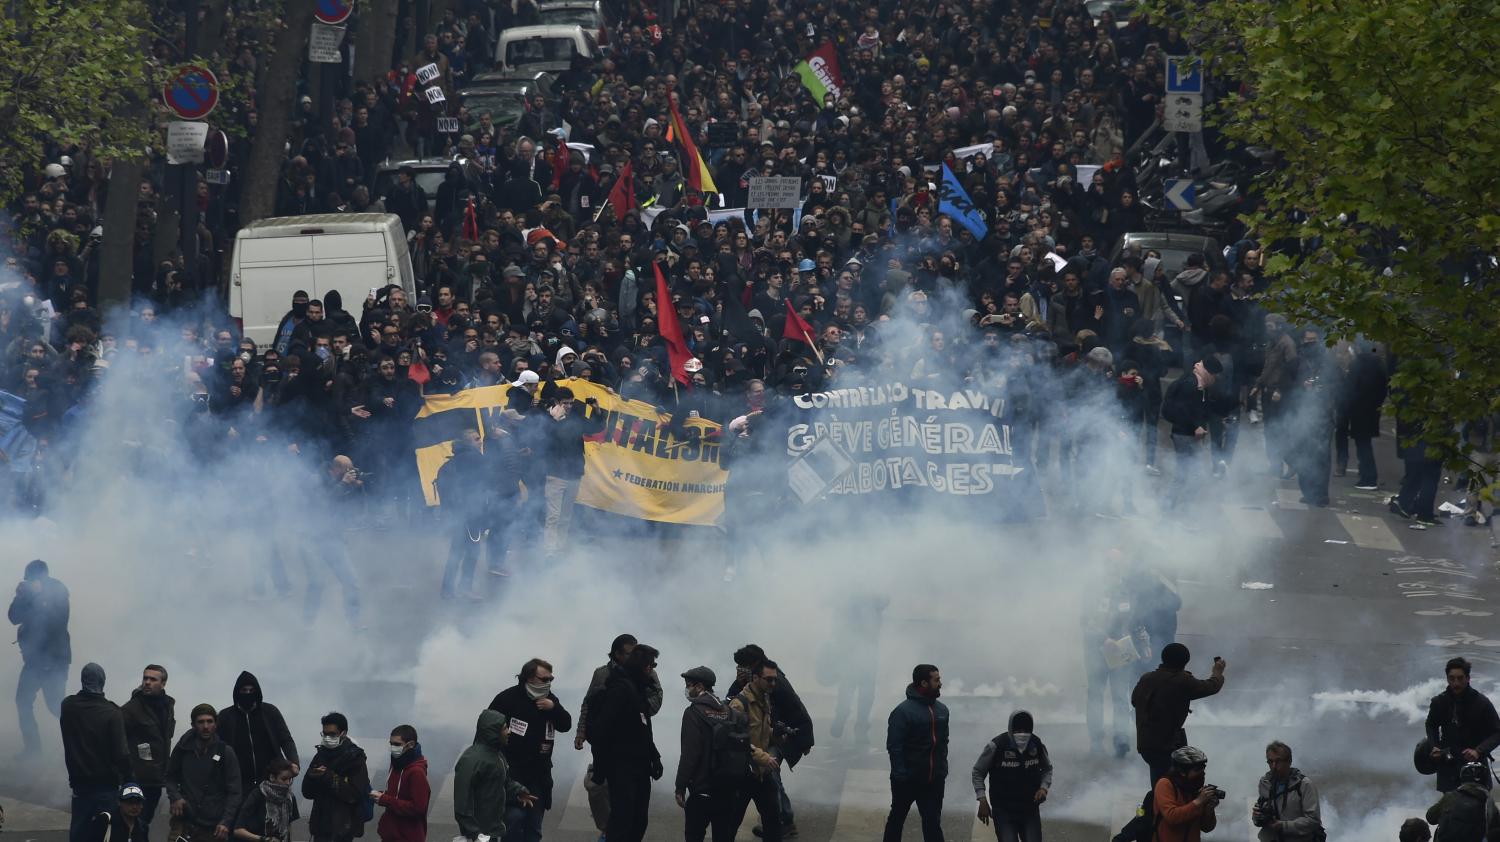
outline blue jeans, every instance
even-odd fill
[[[47,708],[55,718],[60,716],[60,706],[64,697],[68,664],[41,664],[25,661],[19,676],[15,695],[24,752],[30,753],[40,751],[40,736],[34,712],[34,702],[39,691],[44,697]]]
[[[90,830],[93,820],[99,813],[113,811],[118,803],[119,791],[117,787],[112,785],[88,785],[72,790],[71,815],[69,835],[69,842],[88,842],[91,835]]]
[[[1003,806],[995,810],[992,819],[999,842],[1042,842],[1042,836],[1039,810],[1034,808],[1021,812],[1008,812]]]
[[[506,817],[506,832],[501,842],[539,842],[542,838],[542,828],[546,810],[539,805],[531,808],[508,807]]]

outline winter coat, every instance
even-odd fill
[[[604,689],[615,667],[611,661],[594,669],[577,718],[577,739],[586,737],[590,705]],[[663,699],[663,692],[659,681],[653,673],[646,691],[646,701],[648,716],[654,716],[660,709]]]
[[[1035,796],[1039,789],[1051,789],[1052,773],[1049,752],[1039,737],[1032,733],[1023,750],[1013,732],[1016,717],[1013,713],[1009,730],[988,742],[973,766],[971,778],[976,798],[988,798],[993,808],[1003,808],[1011,812],[1028,811],[1036,808]]]
[[[1259,829],[1258,842],[1316,842],[1322,830],[1319,798],[1316,786],[1298,770],[1293,767],[1289,779],[1277,782],[1269,772],[1261,777],[1258,787],[1258,799],[1263,802],[1269,801],[1272,810],[1265,825]]]
[[[1500,813],[1490,793],[1483,785],[1467,783],[1447,793],[1427,811],[1425,817],[1428,823],[1439,826],[1432,842],[1483,842],[1487,839],[1500,839]]]
[[[1157,780],[1153,790],[1153,799],[1156,827],[1154,842],[1200,842],[1203,833],[1213,831],[1217,824],[1217,816],[1204,805],[1200,805],[1193,800],[1196,795],[1179,789],[1170,775]]]
[[[167,764],[173,745],[172,739],[175,728],[175,700],[164,693],[152,700],[137,688],[128,702],[121,708],[130,758],[131,773],[130,780],[143,787],[157,787],[163,784]]]
[[[1425,724],[1426,735],[1433,745],[1447,750],[1455,756],[1465,749],[1473,749],[1483,758],[1500,746],[1500,719],[1491,701],[1482,693],[1470,687],[1456,696],[1447,690],[1431,699]],[[1438,771],[1438,789],[1450,789],[1458,784],[1459,762],[1440,765]]]
[[[479,714],[474,742],[458,759],[454,772],[454,811],[460,834],[471,839],[485,833],[495,840],[502,839],[506,830],[505,818],[507,807],[513,804],[519,805],[518,798],[529,791],[510,776],[508,764],[502,751],[501,736],[507,725],[506,716],[488,709]]]
[[[1290,386],[1297,371],[1297,351],[1296,344],[1288,334],[1282,332],[1268,338],[1268,344],[1261,374],[1255,385],[1263,394],[1263,406],[1271,405],[1271,391],[1286,391]]]
[[[97,813],[87,828],[84,842],[149,842],[149,828],[144,815],[137,818],[133,827],[128,826],[123,811]]]
[[[1224,415],[1217,411],[1214,399],[1214,387],[1205,390],[1199,388],[1195,377],[1190,371],[1171,383],[1164,395],[1161,412],[1162,416],[1171,426],[1171,434],[1192,436],[1198,428],[1207,429],[1212,418]]]
[[[47,669],[65,668],[71,664],[71,645],[68,627],[70,611],[68,589],[59,581],[48,576],[40,579],[40,589],[33,592],[30,580],[19,588],[8,610],[9,621],[18,627],[17,640],[24,661],[32,666]]]
[[[708,792],[712,786],[710,776],[712,769],[713,730],[716,722],[731,716],[741,716],[739,712],[732,711],[728,704],[718,698],[711,692],[703,692],[691,700],[682,717],[679,765],[674,780],[674,791],[679,792],[689,791],[695,793]]]
[[[940,782],[946,779],[948,768],[949,713],[947,707],[936,699],[922,695],[915,685],[908,685],[906,692],[906,699],[895,707],[889,716],[886,746],[891,761],[891,781],[927,784]]]
[[[283,716],[277,707],[263,701],[258,678],[244,670],[237,679],[231,696],[246,684],[255,686],[255,705],[248,712],[234,704],[218,712],[218,736],[233,748],[239,764],[241,780],[247,788],[263,779],[267,765],[274,759],[283,759],[300,766],[297,750]]]
[[[267,836],[266,817],[266,801],[260,785],[247,786],[248,792],[235,816],[232,829],[246,829],[258,836]],[[291,806],[288,826],[301,818],[296,793],[289,792],[288,796]]]
[[[431,791],[428,775],[428,763],[418,744],[391,764],[384,792],[376,803],[384,809],[377,826],[377,835],[382,842],[425,842],[427,834],[427,818],[430,805]]]
[[[61,705],[60,724],[69,784],[74,790],[92,786],[120,786],[131,773],[123,718],[119,707],[99,693],[80,692],[64,699]]]
[[[782,756],[789,767],[794,768],[801,758],[815,746],[814,727],[810,716],[786,673],[782,670],[778,683],[771,693],[770,702],[776,721],[788,726],[791,731],[784,741],[776,747],[776,753]],[[726,698],[732,698],[744,688],[745,682],[737,680],[729,686]]]
[[[587,736],[592,746],[595,770],[621,769],[641,773],[652,770],[661,760],[654,742],[648,700],[649,688],[620,668],[612,669],[602,692],[591,701]]]
[[[1214,675],[1206,679],[1197,679],[1187,670],[1162,666],[1140,677],[1131,695],[1131,703],[1135,711],[1137,751],[1172,751],[1187,744],[1184,726],[1192,701],[1216,694],[1224,684],[1223,675]]]
[[[1375,353],[1366,351],[1356,354],[1351,364],[1347,384],[1349,398],[1347,408],[1350,435],[1356,439],[1379,437],[1381,410],[1388,393],[1388,377],[1384,361]]]
[[[360,838],[364,833],[363,808],[371,790],[365,751],[346,736],[338,748],[332,749],[320,746],[302,777],[302,795],[313,802],[309,820],[309,831],[316,837],[331,837],[335,839]],[[326,766],[326,771],[319,775],[315,770]]]
[[[183,819],[189,824],[200,827],[212,827],[219,824],[232,828],[241,802],[242,785],[237,758],[234,749],[216,735],[205,743],[199,740],[195,732],[190,730],[179,739],[170,756],[165,778],[166,793],[170,801],[186,800],[187,804]]]
[[[557,697],[550,693],[546,696],[554,705],[551,710],[541,711],[528,693],[523,682],[496,694],[488,709],[507,715],[510,735],[503,752],[509,764],[512,777],[536,796],[544,809],[551,809],[553,786],[552,770],[556,733],[568,733],[573,727],[573,717],[561,704]]]

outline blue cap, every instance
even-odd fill
[[[799,262],[798,269],[799,272],[812,272],[815,268],[814,262],[810,259],[804,258]]]

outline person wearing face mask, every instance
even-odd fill
[[[165,783],[171,814],[169,839],[185,839],[189,842],[224,842],[235,823],[236,814],[241,802],[242,782],[237,754],[217,733],[218,718],[210,704],[198,704],[191,712],[192,729],[179,739],[168,760]]]
[[[425,842],[427,833],[427,815],[430,804],[431,790],[428,778],[428,763],[422,752],[414,726],[404,724],[392,729],[389,739],[391,763],[385,791],[371,791],[370,796],[384,811],[377,826],[377,833],[381,842]]]
[[[754,748],[751,738],[749,718],[741,711],[730,707],[712,691],[717,678],[709,667],[699,666],[682,673],[685,696],[689,704],[682,715],[680,760],[674,783],[676,803],[685,811],[685,842],[703,842],[707,830],[712,829],[712,842],[733,842],[741,819],[738,803],[740,790],[751,781],[753,759],[761,760],[764,768],[776,766],[769,755]]]
[[[233,748],[238,759],[241,779],[248,788],[260,782],[267,766],[274,759],[284,759],[291,763],[295,771],[300,772],[300,762],[296,746],[282,714],[275,705],[264,702],[260,683],[253,673],[244,670],[236,680],[233,693],[234,704],[218,712],[219,733],[222,740]]]
[[[289,351],[293,334],[298,327],[306,320],[309,307],[310,298],[308,293],[304,290],[296,290],[293,295],[291,308],[283,317],[279,323],[276,332],[273,347],[279,354],[284,355]]]
[[[265,779],[251,789],[234,820],[234,837],[237,842],[286,842],[291,839],[292,822],[302,817],[297,808],[297,797],[292,791],[292,780],[298,776],[291,763],[279,758],[265,765]]]
[[[988,742],[972,769],[972,781],[978,803],[977,817],[987,825],[993,817],[998,842],[1042,842],[1039,807],[1046,799],[1051,786],[1052,768],[1048,752],[1040,738],[1033,733],[1034,723],[1032,714],[1020,709],[1011,715],[1007,731]]]
[[[343,842],[363,836],[365,819],[364,812],[371,790],[364,751],[348,737],[348,720],[342,713],[330,712],[321,718],[322,732],[320,744],[302,784],[302,795],[314,803],[308,822],[313,842]]]
[[[552,692],[553,670],[551,663],[533,657],[522,666],[515,685],[495,695],[488,709],[506,715],[509,737],[502,750],[509,764],[511,777],[536,797],[534,806],[513,806],[508,809],[504,842],[536,842],[542,838],[542,824],[547,810],[551,809],[553,792],[552,763],[556,734],[570,732],[574,719]]]

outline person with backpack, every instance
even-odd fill
[[[1459,771],[1460,782],[1457,788],[1444,794],[1438,802],[1427,810],[1426,819],[1429,824],[1438,826],[1432,842],[1483,842],[1487,839],[1500,839],[1500,812],[1490,794],[1491,773],[1488,767],[1478,762],[1468,762]]]
[[[1150,835],[1135,837],[1153,842],[1200,842],[1202,834],[1213,831],[1217,825],[1216,808],[1226,794],[1218,788],[1205,783],[1207,756],[1189,745],[1172,751],[1168,775],[1155,782],[1150,800],[1150,809],[1145,817],[1150,826]]]
[[[553,671],[550,662],[533,657],[523,665],[514,685],[495,696],[488,708],[507,715],[510,737],[501,749],[510,765],[511,776],[537,798],[534,807],[512,807],[507,817],[507,833],[504,842],[538,842],[542,837],[542,826],[546,811],[551,808],[553,791],[552,758],[556,734],[571,731],[574,719],[552,692]]]
[[[302,795],[313,803],[308,826],[314,842],[343,842],[363,836],[365,823],[373,818],[373,805],[365,751],[348,737],[349,726],[346,716],[337,712],[330,712],[321,718],[322,732],[321,741],[302,783]]]
[[[1281,741],[1274,741],[1266,747],[1266,758],[1269,770],[1259,781],[1257,800],[1252,810],[1252,823],[1259,828],[1258,842],[1321,842],[1328,837],[1322,825],[1318,792],[1313,782],[1292,765],[1292,749]]]
[[[778,781],[780,758],[775,709],[771,698],[780,678],[779,668],[774,661],[765,660],[752,667],[750,680],[730,702],[729,707],[747,719],[750,745],[755,757],[761,761],[743,783],[737,800],[736,825],[740,823],[749,804],[753,801],[760,816],[761,837],[769,842],[779,842],[783,837]]]
[[[913,669],[912,682],[907,688],[905,699],[888,716],[887,749],[891,765],[890,780],[892,803],[885,825],[883,842],[900,842],[903,826],[914,802],[920,814],[924,842],[942,842],[941,813],[948,765],[949,711],[938,699],[942,682],[939,668],[931,664],[919,664]]]
[[[978,802],[977,818],[986,825],[993,819],[998,842],[1042,842],[1040,806],[1046,799],[1051,786],[1052,768],[1048,751],[1040,738],[1033,733],[1034,721],[1029,711],[1017,710],[1010,718],[1007,731],[988,742],[973,767],[972,780]]]
[[[739,827],[738,805],[741,791],[753,774],[752,757],[757,753],[751,742],[749,717],[718,698],[713,691],[717,675],[705,665],[682,672],[688,704],[682,719],[680,760],[674,783],[677,805],[685,811],[684,839],[688,842],[703,842],[707,830],[711,829],[713,842],[733,842]]]

